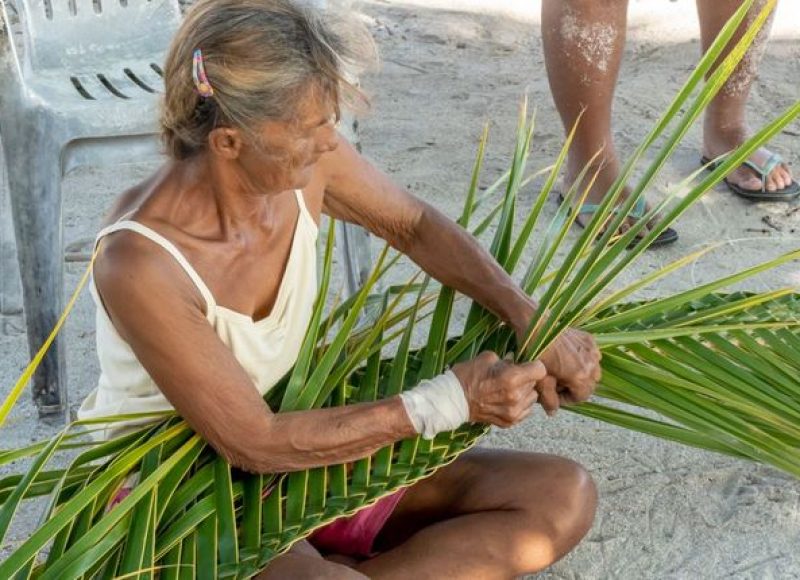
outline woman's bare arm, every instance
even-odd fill
[[[180,415],[232,465],[248,471],[265,473],[290,471],[352,461],[365,456],[392,442],[415,435],[414,429],[399,398],[338,408],[277,414],[272,413],[233,354],[219,339],[205,317],[202,298],[185,273],[163,249],[148,240],[130,232],[118,232],[105,238],[94,271],[95,282],[116,329],[130,345],[141,363]]]
[[[337,149],[321,158],[322,176],[325,186],[324,211],[334,217],[362,225],[410,257],[431,276],[475,300],[510,325],[519,337],[524,337],[537,306],[472,235],[430,205],[402,189],[360,155],[343,138]],[[548,412],[554,412],[562,402],[579,402],[589,399],[600,377],[600,352],[591,336],[578,330],[570,329],[543,353],[541,359],[555,380],[540,382],[540,402]]]
[[[432,277],[474,299],[517,330],[526,327],[536,308],[535,304],[472,235],[429,204],[402,189],[355,151],[349,143],[341,138],[339,147],[333,152],[322,157],[325,186],[324,211],[333,217],[362,225],[407,255]]]

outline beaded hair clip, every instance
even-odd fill
[[[196,87],[201,97],[206,98],[212,97],[214,93],[213,89],[209,81],[205,70],[203,56],[201,49],[197,48],[194,52],[193,59],[193,79]]]

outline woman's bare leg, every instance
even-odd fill
[[[588,203],[599,203],[620,173],[620,164],[614,144],[611,123],[613,99],[625,42],[628,0],[542,0],[542,31],[546,68],[553,98],[566,132],[574,126],[581,112],[584,111],[569,154],[565,185],[570,186],[596,153],[603,150],[595,161],[593,169],[602,168],[594,185],[587,198]],[[595,171],[588,171],[586,182]]]
[[[316,549],[305,540],[297,544],[287,553],[274,559],[265,570],[256,576],[256,580],[367,580],[367,577],[347,566],[329,561],[323,558]]]
[[[703,152],[706,157],[715,158],[738,147],[749,135],[745,111],[750,89],[766,46],[772,21],[771,16],[769,21],[763,28],[742,61],[707,109],[704,122],[704,143]],[[742,0],[697,0],[703,50],[707,50],[725,23],[742,4]],[[729,175],[727,180],[744,188],[758,190],[761,186],[761,181],[752,170],[743,166]],[[767,190],[773,191],[790,185],[792,179],[789,167],[782,163],[770,173],[767,180]],[[751,10],[750,15],[736,33],[730,44],[731,49],[764,5],[764,0],[758,0]],[[763,165],[770,155],[769,151],[762,148],[751,157],[758,165]]]
[[[386,552],[357,566],[358,570],[373,579],[505,579],[544,569],[570,551],[590,529],[595,514],[597,494],[590,476],[576,463],[555,456],[509,451],[478,449],[468,453],[433,476],[415,485],[406,493],[376,542],[377,548]]]

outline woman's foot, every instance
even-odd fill
[[[781,161],[774,166],[763,178],[755,168],[743,164],[726,176],[726,182],[732,190],[738,192],[752,192],[756,199],[758,192],[764,191],[774,194],[780,192],[785,192],[788,199],[800,194],[800,189],[794,183],[791,171],[787,164]],[[745,126],[729,127],[723,127],[707,118],[704,127],[704,137],[703,158],[713,160],[739,147],[748,137],[748,132]],[[747,159],[758,167],[765,167],[773,156],[772,152],[764,148],[760,148]]]

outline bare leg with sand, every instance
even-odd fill
[[[548,80],[565,129],[569,130],[584,110],[569,156],[564,184],[569,187],[596,153],[602,151],[593,163],[599,174],[587,197],[586,206],[599,203],[619,175],[620,163],[614,144],[611,123],[613,98],[625,41],[628,0],[544,0],[542,4],[542,32]],[[707,110],[704,128],[704,156],[713,159],[733,149],[743,142],[748,133],[745,117],[745,107],[750,87],[768,36],[769,26],[766,26],[737,69]],[[773,194],[759,199],[782,199],[800,193],[800,187],[793,183],[787,166],[777,161],[767,149],[761,149],[750,159],[755,165],[772,170],[766,171],[765,189]],[[724,24],[741,4],[741,0],[697,0],[704,51],[708,48]],[[728,184],[733,189],[758,191],[763,184],[755,169],[743,165],[728,177]],[[677,239],[673,232],[666,232],[656,242],[668,243]],[[583,224],[592,216],[587,212],[577,220]],[[751,19],[763,4],[763,0],[752,9]],[[744,24],[735,36],[734,43],[747,28]],[[582,185],[587,185],[594,171],[590,170]]]
[[[738,147],[749,135],[745,111],[752,83],[756,75],[759,63],[766,47],[772,20],[772,16],[759,33],[747,54],[705,112],[703,157],[713,159]],[[707,50],[723,26],[741,4],[741,0],[697,0],[703,50]],[[790,198],[800,193],[800,188],[793,184],[791,172],[785,163],[779,162],[770,170],[765,172],[764,188],[767,192],[778,193],[777,197],[766,196],[761,199],[780,199],[780,192],[784,193],[784,198]],[[754,192],[753,199],[759,199],[756,193],[762,189],[762,178],[754,168],[743,165],[727,176],[728,185],[738,193],[742,190]],[[732,48],[764,5],[764,0],[759,0],[751,10],[749,16],[736,32],[728,47]],[[774,155],[768,150],[761,147],[749,160],[759,167],[765,168]],[[722,55],[727,55],[728,49]]]
[[[620,173],[620,162],[614,145],[611,124],[613,98],[625,41],[628,0],[544,0],[542,6],[542,32],[547,72],[551,90],[565,129],[571,129],[583,111],[569,155],[564,183],[565,188],[571,186],[583,168],[592,162],[582,185],[587,187],[596,170],[600,171],[587,197],[584,212],[576,220],[583,225],[592,217],[588,209],[594,204],[600,203]],[[674,231],[668,230],[652,245],[659,245],[674,241],[678,238]],[[623,195],[627,196],[630,190],[626,188]],[[602,152],[592,161],[598,150]]]

